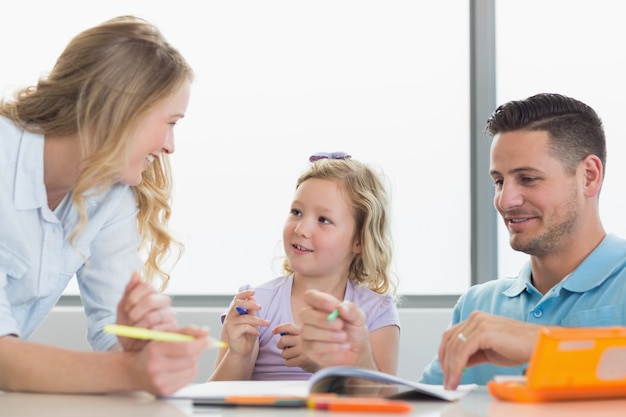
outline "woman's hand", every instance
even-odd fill
[[[150,341],[146,342],[140,351],[133,352],[134,357],[131,361],[130,367],[133,379],[142,389],[157,395],[168,395],[192,382],[198,371],[199,364],[202,354],[209,346],[208,330],[191,326],[178,330],[178,333],[187,334],[194,337],[194,341],[176,342],[164,342]]]
[[[174,331],[179,328],[175,313],[171,306],[171,299],[170,297],[160,293],[148,283],[141,280],[139,273],[135,272],[126,287],[123,296],[118,305],[117,312],[117,323],[119,324],[165,331]],[[143,348],[147,342],[143,340],[134,339],[123,337],[119,337],[118,339],[124,350],[139,350]]]

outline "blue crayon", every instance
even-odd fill
[[[289,334],[286,332],[282,332],[281,331],[280,336],[285,336]],[[288,349],[292,346],[287,346],[283,349]]]
[[[247,310],[241,307],[237,306],[236,308],[237,312],[241,315],[245,315],[248,314]]]

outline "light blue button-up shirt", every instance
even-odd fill
[[[543,295],[531,283],[531,269],[530,260],[522,269],[518,277],[491,281],[471,287],[458,301],[454,309],[451,326],[466,320],[473,311],[478,310],[538,325],[574,327],[597,327],[626,326],[626,241],[614,235],[607,235],[594,251],[567,277]],[[514,367],[503,367],[485,364],[467,368],[460,383],[474,383],[484,385],[496,375],[521,375],[526,365]],[[443,384],[443,377],[439,362],[436,357],[425,369],[420,382],[432,384]]]
[[[69,242],[69,236],[77,223],[78,214],[68,195],[54,211],[49,210],[43,176],[44,136],[23,131],[6,118],[0,116],[0,335],[14,334],[27,339],[55,305],[72,277],[76,276],[87,319],[89,344],[96,350],[106,350],[116,342],[115,336],[103,333],[101,328],[106,324],[115,322],[117,304],[133,271],[141,271],[142,266],[138,251],[140,238],[137,228],[137,208],[132,189],[120,183],[102,194],[87,200],[88,223],[76,240],[74,248]]]

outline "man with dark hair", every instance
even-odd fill
[[[420,382],[439,384],[453,390],[460,383],[485,384],[496,375],[521,375],[532,353],[541,326],[602,327],[626,325],[626,240],[605,232],[599,214],[599,195],[603,180],[606,160],[606,145],[602,122],[594,110],[580,101],[557,94],[539,94],[523,100],[509,102],[497,108],[487,122],[486,132],[492,136],[490,172],[495,188],[494,206],[500,214],[509,233],[511,248],[530,254],[530,259],[515,278],[493,280],[470,288],[457,302],[450,327],[443,335],[438,355],[425,369]]]

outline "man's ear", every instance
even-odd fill
[[[600,191],[603,180],[603,168],[601,160],[595,155],[589,155],[584,158],[581,164],[584,171],[584,191],[585,196],[592,197],[596,196]]]

